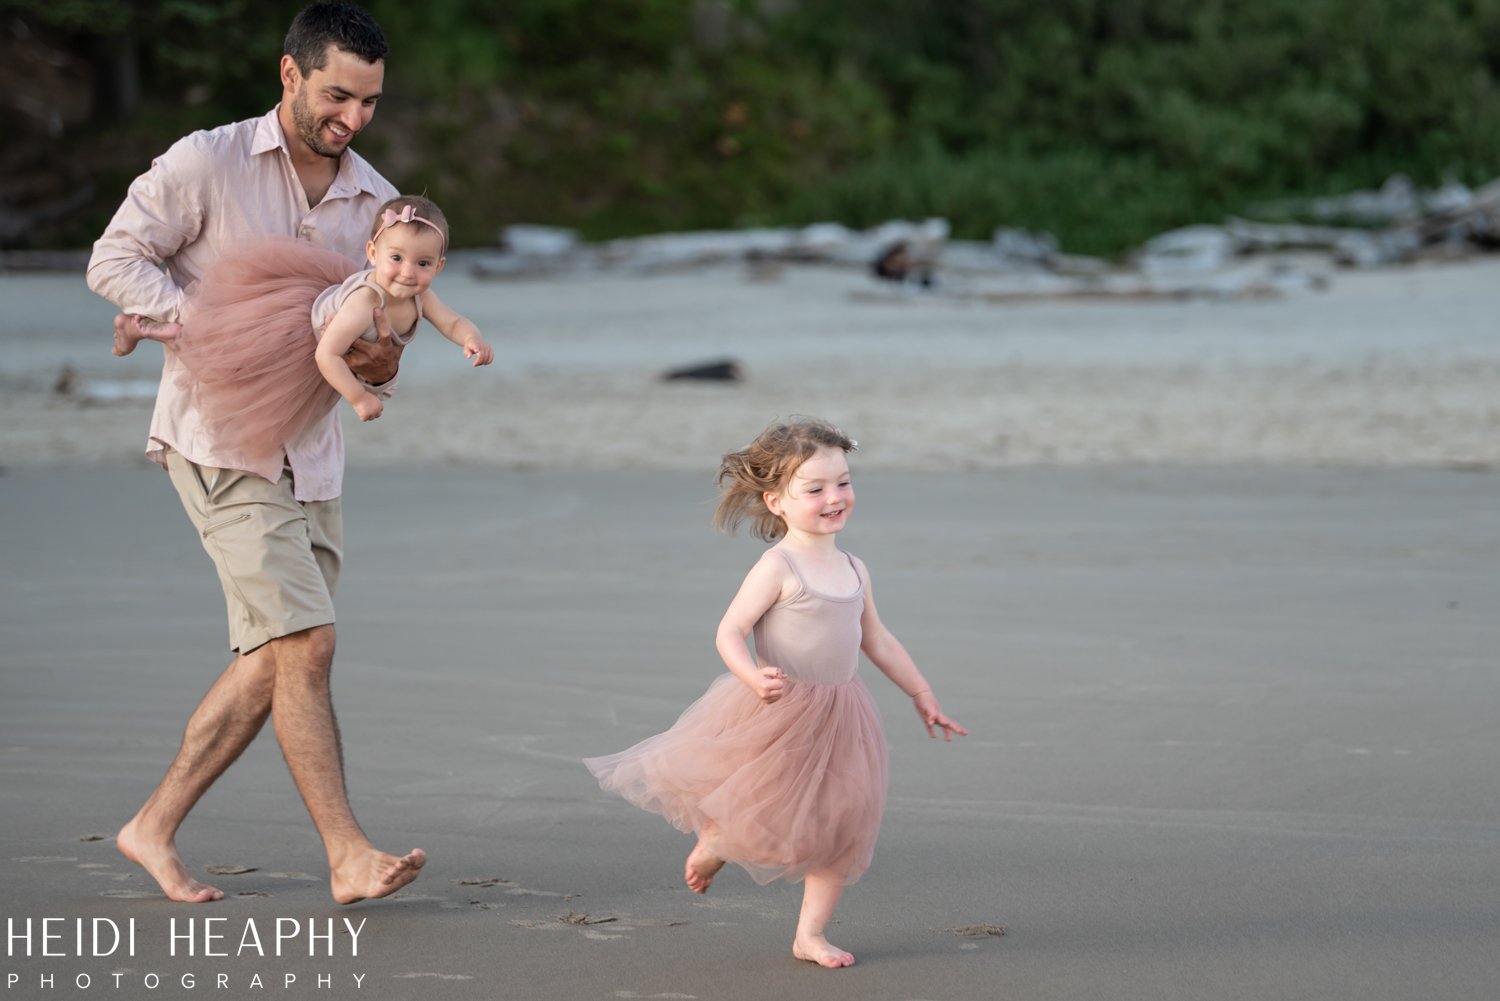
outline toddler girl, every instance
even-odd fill
[[[618,754],[584,760],[603,787],[699,836],[684,866],[688,887],[703,894],[727,860],[737,863],[762,885],[778,877],[806,883],[792,951],[795,957],[831,968],[850,966],[855,957],[828,942],[824,934],[843,889],[869,868],[886,794],[887,762],[882,723],[857,670],[860,651],[909,696],[930,736],[968,733],[959,723],[947,717],[912,659],[878,617],[865,564],[835,546],[855,503],[846,456],[856,443],[825,421],[805,420],[767,428],[750,446],[723,457],[719,477],[722,493],[714,523],[731,533],[744,520],[771,547],[750,570],[717,629],[716,647],[729,670],[666,731]],[[754,632],[754,656],[745,641]]]
[[[382,308],[396,341],[404,345],[414,337],[418,320],[425,318],[478,366],[491,364],[493,352],[473,323],[440,301],[429,285],[444,266],[449,227],[439,207],[421,196],[399,196],[380,207],[366,251],[370,267],[362,270],[339,253],[292,238],[268,238],[219,260],[189,293],[182,324],[143,323],[138,331],[116,332],[115,354],[128,354],[141,339],[163,340],[184,362],[183,385],[193,396],[207,432],[222,451],[240,456],[238,466],[275,481],[281,472],[285,447],[344,397],[364,422],[381,416],[383,402],[355,376],[343,357],[356,338],[376,339],[372,310]]]

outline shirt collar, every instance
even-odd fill
[[[338,173],[326,196],[340,198],[351,197],[361,193],[379,194],[378,176],[365,160],[349,149],[340,157]],[[257,123],[251,149],[253,156],[279,150],[289,158],[290,154],[285,135],[280,122],[278,105],[271,108]]]

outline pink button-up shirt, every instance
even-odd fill
[[[362,158],[347,150],[340,159],[338,174],[324,198],[311,208],[291,161],[275,107],[264,116],[192,134],[178,141],[132,183],[128,195],[94,248],[87,271],[88,286],[125,312],[163,321],[177,321],[187,286],[198,280],[215,260],[258,236],[295,236],[361,261],[378,206],[399,193]],[[175,385],[181,366],[173,352],[167,349],[146,449],[148,457],[163,464],[168,446],[199,465],[233,467],[232,458],[216,446],[187,395]],[[338,413],[335,409],[286,448],[298,501],[330,500],[341,494],[344,455]],[[394,380],[379,389],[384,397],[394,388]]]

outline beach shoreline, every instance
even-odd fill
[[[668,274],[484,280],[453,267],[442,277],[444,299],[476,320],[498,349],[493,367],[470,371],[449,343],[428,330],[406,353],[400,390],[383,419],[363,426],[344,414],[350,468],[391,468],[418,461],[508,469],[701,469],[774,418],[809,412],[837,421],[866,443],[872,469],[972,469],[1119,464],[1497,468],[1500,458],[1500,339],[1493,335],[1491,298],[1500,260],[1480,260],[1339,273],[1324,288],[1269,299],[1150,302],[1035,302],[1022,305],[984,305],[918,293],[870,302],[871,279],[846,269],[789,266],[775,282],[756,281],[744,267],[726,265]],[[0,274],[0,315],[6,315],[7,358],[0,370],[0,463],[126,465],[140,461],[162,349],[147,343],[125,360],[108,355],[110,307],[70,275]],[[734,382],[665,380],[669,370],[717,360],[733,361],[744,378]]]

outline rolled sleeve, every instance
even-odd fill
[[[181,253],[198,239],[204,219],[202,192],[212,181],[210,167],[189,138],[180,141],[154,161],[150,170],[133,181],[123,202],[99,240],[94,245],[86,274],[89,288],[129,314],[137,314],[164,321],[178,320],[184,297],[182,284],[197,278],[192,257]],[[171,260],[179,274],[168,273],[164,263]]]

